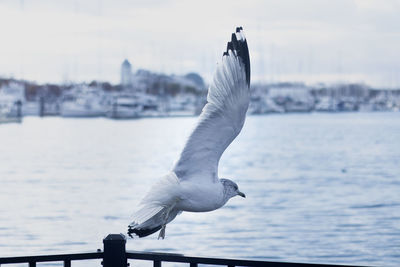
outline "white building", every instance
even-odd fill
[[[125,59],[122,64],[121,67],[121,86],[124,88],[131,87],[132,85],[132,69],[131,65],[127,59]]]

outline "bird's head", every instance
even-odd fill
[[[231,181],[232,180],[222,178],[220,181],[224,187],[224,191],[225,195],[229,198],[231,198],[238,195],[244,198],[246,197],[245,194],[240,191],[239,192],[238,186],[235,182]]]

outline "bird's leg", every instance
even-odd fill
[[[166,224],[163,224],[159,234],[158,239],[162,238],[163,240],[165,238],[165,234]]]
[[[164,222],[160,231],[158,238],[158,241],[160,238],[164,239],[165,237],[165,231],[167,222],[169,215],[170,209],[169,209],[164,213],[163,220]]]
[[[166,225],[168,222],[169,215],[175,205],[176,204],[172,205],[171,206],[171,207],[167,209],[165,213],[164,214],[163,218],[164,222],[161,229],[159,234],[158,239],[162,238],[163,240],[165,237]]]

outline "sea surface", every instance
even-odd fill
[[[128,239],[127,250],[177,253],[195,256],[240,258],[260,260],[381,266],[400,266],[400,113],[312,113],[257,116],[248,117],[242,132],[225,152],[220,162],[219,176],[235,180],[248,198],[235,197],[219,210],[207,213],[183,213],[167,226],[165,240],[157,240],[157,234],[141,239]],[[135,207],[152,184],[170,170],[196,121],[195,117],[183,118],[157,118],[119,121],[104,119],[66,119],[55,117],[28,117],[20,124],[0,124],[0,257],[24,255],[88,252],[102,248],[102,240],[108,233],[125,233]],[[100,266],[100,260],[83,262],[73,262],[73,266]],[[134,266],[152,266],[152,263],[140,262]],[[37,266],[60,266],[60,264],[50,263]]]

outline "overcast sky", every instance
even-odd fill
[[[22,78],[43,82],[83,81],[100,80],[118,83],[120,78],[120,66],[125,57],[131,62],[134,69],[143,68],[159,72],[182,74],[193,71],[199,73],[209,82],[230,36],[237,25],[243,26],[249,45],[252,67],[252,80],[266,82],[274,81],[339,82],[344,81],[361,82],[380,87],[400,87],[400,0],[334,0],[206,1],[142,0],[138,1],[118,0],[0,0],[0,76]]]

